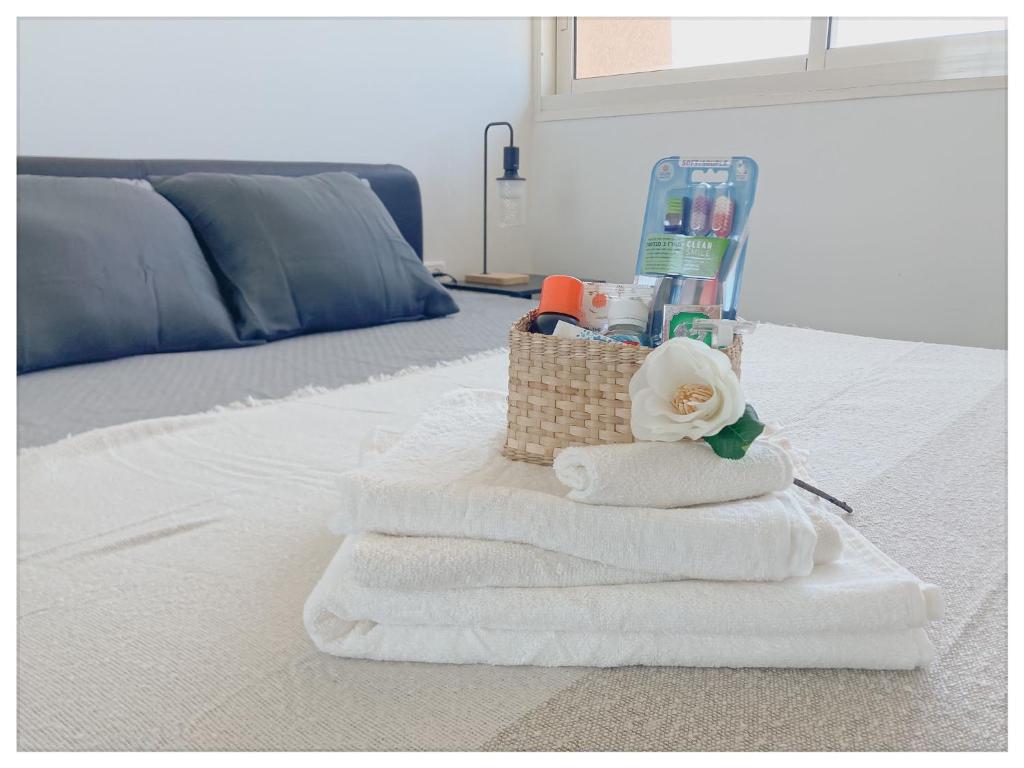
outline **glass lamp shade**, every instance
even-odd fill
[[[503,228],[521,226],[525,224],[526,214],[526,180],[521,178],[509,179],[502,178],[497,180],[497,184],[499,204],[499,215],[497,225]]]

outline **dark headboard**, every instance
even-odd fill
[[[203,172],[292,176],[308,175],[331,171],[346,171],[366,180],[390,212],[403,236],[422,259],[423,255],[422,215],[420,191],[416,177],[402,166],[352,163],[245,161],[157,159],[103,159],[59,157],[20,156],[17,160],[17,174],[24,175],[70,176],[143,179],[151,176],[178,175],[190,172]]]

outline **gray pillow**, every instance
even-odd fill
[[[331,172],[301,177],[199,173],[152,178],[155,189],[175,205],[190,222],[231,306],[240,338],[270,340],[306,332],[329,331],[447,315],[459,310],[446,289],[433,279],[399,231],[387,209],[372,190],[349,172]]]
[[[147,188],[110,179],[17,176],[17,212],[18,372],[139,354],[236,346],[239,342],[213,276],[186,221],[164,198]]]

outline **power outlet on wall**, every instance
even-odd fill
[[[443,272],[447,272],[446,262],[442,260],[426,260],[423,265],[433,274]]]

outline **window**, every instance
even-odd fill
[[[578,79],[668,69],[679,69],[790,56],[806,56],[811,18],[780,19],[650,18],[581,18],[576,18],[575,73]]]
[[[616,18],[563,17],[538,21],[539,119],[697,109],[940,91],[1006,87],[1006,20],[1002,18],[862,18],[858,17],[772,18],[682,18],[660,17]]]
[[[879,18],[835,17],[830,20],[829,47],[834,48],[895,42],[958,35],[1006,31],[1006,20],[993,18]]]

